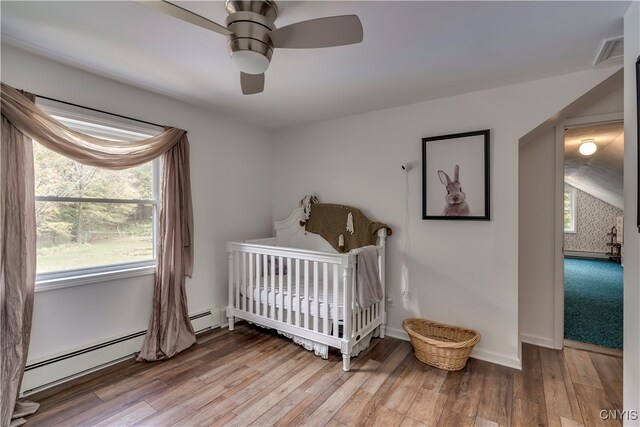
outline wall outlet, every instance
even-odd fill
[[[388,307],[393,307],[393,298],[389,297],[388,296],[386,302]]]

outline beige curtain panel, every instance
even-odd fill
[[[32,141],[3,116],[1,128],[0,161],[0,353],[0,426],[18,426],[25,423],[23,416],[34,413],[38,408],[38,404],[26,401],[17,402],[28,352],[33,308],[36,267],[36,238]],[[26,94],[20,96],[34,100],[34,95]]]
[[[167,152],[163,159],[164,163],[162,182],[163,200],[160,215],[157,278],[162,276],[164,283],[160,287],[157,283],[154,289],[152,316],[146,338],[138,358],[139,361],[152,361],[170,357],[191,346],[195,341],[195,336],[188,313],[184,275],[191,276],[193,267],[191,255],[184,251],[192,245],[185,245],[184,238],[192,235],[192,223],[191,210],[182,207],[192,205],[188,193],[180,189],[190,187],[189,158],[189,144],[182,144]]]
[[[151,320],[139,360],[157,360],[170,357],[195,343],[195,335],[188,316],[185,286],[185,275],[191,277],[193,269],[193,219],[190,180],[188,137],[184,130],[169,128],[158,135],[141,141],[121,142],[98,138],[70,129],[38,108],[33,96],[27,97],[11,86],[1,83],[2,142],[1,198],[2,230],[2,323],[0,332],[2,336],[2,427],[6,426],[13,413],[24,413],[25,405],[15,405],[24,369],[30,333],[35,275],[35,227],[33,157],[31,153],[31,138],[55,152],[87,165],[111,169],[123,169],[140,165],[161,156],[163,166],[158,255]]]

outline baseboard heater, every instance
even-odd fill
[[[26,365],[21,394],[25,396],[97,370],[130,358],[139,352],[146,334],[146,329],[65,353],[44,359],[32,361]],[[198,333],[222,326],[226,319],[224,309],[216,308],[189,316],[193,327],[197,334]]]
[[[564,257],[584,258],[607,259],[609,258],[609,254],[605,252],[594,252],[590,251],[572,250],[564,250]]]

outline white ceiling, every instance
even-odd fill
[[[484,2],[314,1],[278,2],[281,11],[276,26],[324,16],[356,13],[364,26],[364,42],[358,45],[316,50],[277,50],[267,73],[264,94],[241,96],[238,73],[229,60],[224,37],[159,13],[132,2],[15,2],[2,0],[1,4],[1,40],[47,57],[121,81],[243,119],[265,127],[278,128],[401,105],[590,68],[603,39],[622,34],[622,18],[630,2],[592,1],[546,2]],[[180,5],[222,24],[226,15],[223,2],[180,1]]]
[[[624,127],[622,122],[584,126],[568,129],[565,134],[565,182],[620,209],[624,209],[623,182],[624,147]],[[584,139],[593,139],[597,146],[597,152],[590,156],[581,155],[578,150]]]

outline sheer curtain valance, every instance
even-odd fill
[[[151,319],[139,360],[156,360],[168,358],[189,347],[195,342],[195,335],[189,318],[185,287],[185,276],[191,277],[193,270],[193,217],[190,182],[189,145],[186,131],[169,127],[160,134],[144,140],[121,142],[99,138],[70,129],[43,111],[35,104],[33,95],[24,93],[2,82],[1,87],[1,109],[3,121],[3,132],[0,138],[4,154],[28,145],[26,152],[30,153],[31,138],[49,149],[86,165],[110,169],[124,169],[140,165],[160,157],[162,161],[161,205],[159,218],[157,263]],[[5,161],[15,163],[13,171],[20,176],[20,186],[14,185],[10,174],[2,173],[1,187],[7,194],[0,194],[2,213],[19,212],[21,224],[26,224],[27,229],[4,223],[13,218],[4,215],[0,241],[2,248],[2,308],[23,304],[30,320],[32,307],[28,299],[20,298],[10,301],[11,295],[23,295],[23,289],[31,289],[31,296],[35,279],[35,238],[35,224],[33,162],[33,155],[17,155],[10,158],[3,158],[3,167],[7,165]],[[30,322],[21,322],[29,328],[17,327],[17,322],[2,322],[0,334],[4,337],[16,337],[12,342],[28,342]],[[18,366],[23,371],[27,348],[15,349],[3,353],[2,371],[9,365]],[[6,388],[2,387],[3,394],[18,396],[22,373]],[[16,262],[8,262],[7,254],[21,254],[20,269],[34,273],[27,275],[14,273]],[[2,406],[2,427],[11,419],[11,412],[20,410]],[[14,132],[25,134],[24,143]],[[17,359],[8,364],[8,357]],[[20,202],[25,196],[28,203]],[[24,192],[26,196],[19,194],[18,190]]]
[[[150,161],[160,156],[177,144],[186,132],[180,129],[170,128],[160,134],[144,140],[125,142],[107,140],[82,133],[69,128],[41,110],[36,104],[28,99],[17,90],[10,86],[2,83],[2,114],[18,129],[47,148],[79,162],[87,165],[113,169],[123,169],[139,165]]]

